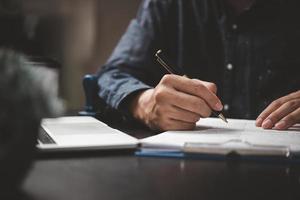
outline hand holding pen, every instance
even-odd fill
[[[166,74],[156,86],[155,88],[147,89],[135,93],[130,105],[130,109],[134,117],[142,122],[152,129],[155,129],[163,131],[168,130],[190,130],[196,127],[196,123],[199,119],[208,117],[212,114],[212,110],[219,111],[223,110],[223,106],[216,94],[216,88],[215,84],[195,79],[191,79],[184,76],[170,74]]]
[[[166,61],[166,60],[163,59],[161,53],[162,55],[162,51],[160,50],[159,49],[155,55],[157,59],[157,60],[161,65],[163,67],[171,74],[174,74],[183,76],[187,77],[186,75],[181,73],[177,71],[169,65]],[[225,122],[228,123],[227,119],[225,117],[222,113],[223,112],[212,110],[212,113],[216,116],[218,117]],[[214,108],[213,106],[212,109]],[[216,93],[215,91],[214,93]]]

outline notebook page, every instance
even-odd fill
[[[195,130],[187,131],[169,131],[162,133],[158,135],[147,138],[140,141],[143,147],[147,148],[173,148],[182,149],[185,143],[197,143],[218,144],[222,144],[230,142],[235,141],[247,142],[254,145],[272,145],[281,146],[283,145],[295,150],[300,149],[300,126],[296,126],[290,129],[285,131],[269,130],[265,130],[259,127],[255,126],[255,120],[248,120],[228,119],[229,123],[225,123],[217,118],[208,118],[206,119],[202,119],[198,122]]]

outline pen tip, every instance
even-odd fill
[[[219,114],[219,116],[224,122],[228,123],[227,119],[225,118],[223,114]]]

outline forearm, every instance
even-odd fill
[[[142,82],[131,75],[127,73],[121,71],[117,69],[110,69],[112,70],[104,71],[99,74],[98,82],[99,88],[99,95],[107,104],[113,108],[118,109],[120,109],[120,105],[122,105],[123,101],[125,101],[127,97],[136,92],[142,90],[149,89],[150,87]]]
[[[165,16],[169,6],[169,2],[165,1],[143,1],[140,7],[136,18],[132,20],[127,29],[127,30],[120,40],[117,46],[108,60],[105,66],[100,70],[98,84],[100,88],[99,95],[107,104],[116,109],[122,109],[121,107],[125,108],[129,110],[129,105],[134,98],[140,91],[156,86],[165,72],[161,68],[157,66],[153,58],[153,56],[156,50],[163,45],[162,40],[163,27],[162,16]]]

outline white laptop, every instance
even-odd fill
[[[132,149],[137,147],[138,141],[137,139],[118,130],[112,128],[96,119],[92,117],[80,116],[76,116],[74,117],[69,117],[51,118],[43,119],[41,125],[41,129],[38,137],[38,141],[37,148],[43,151],[79,150],[114,149]]]

